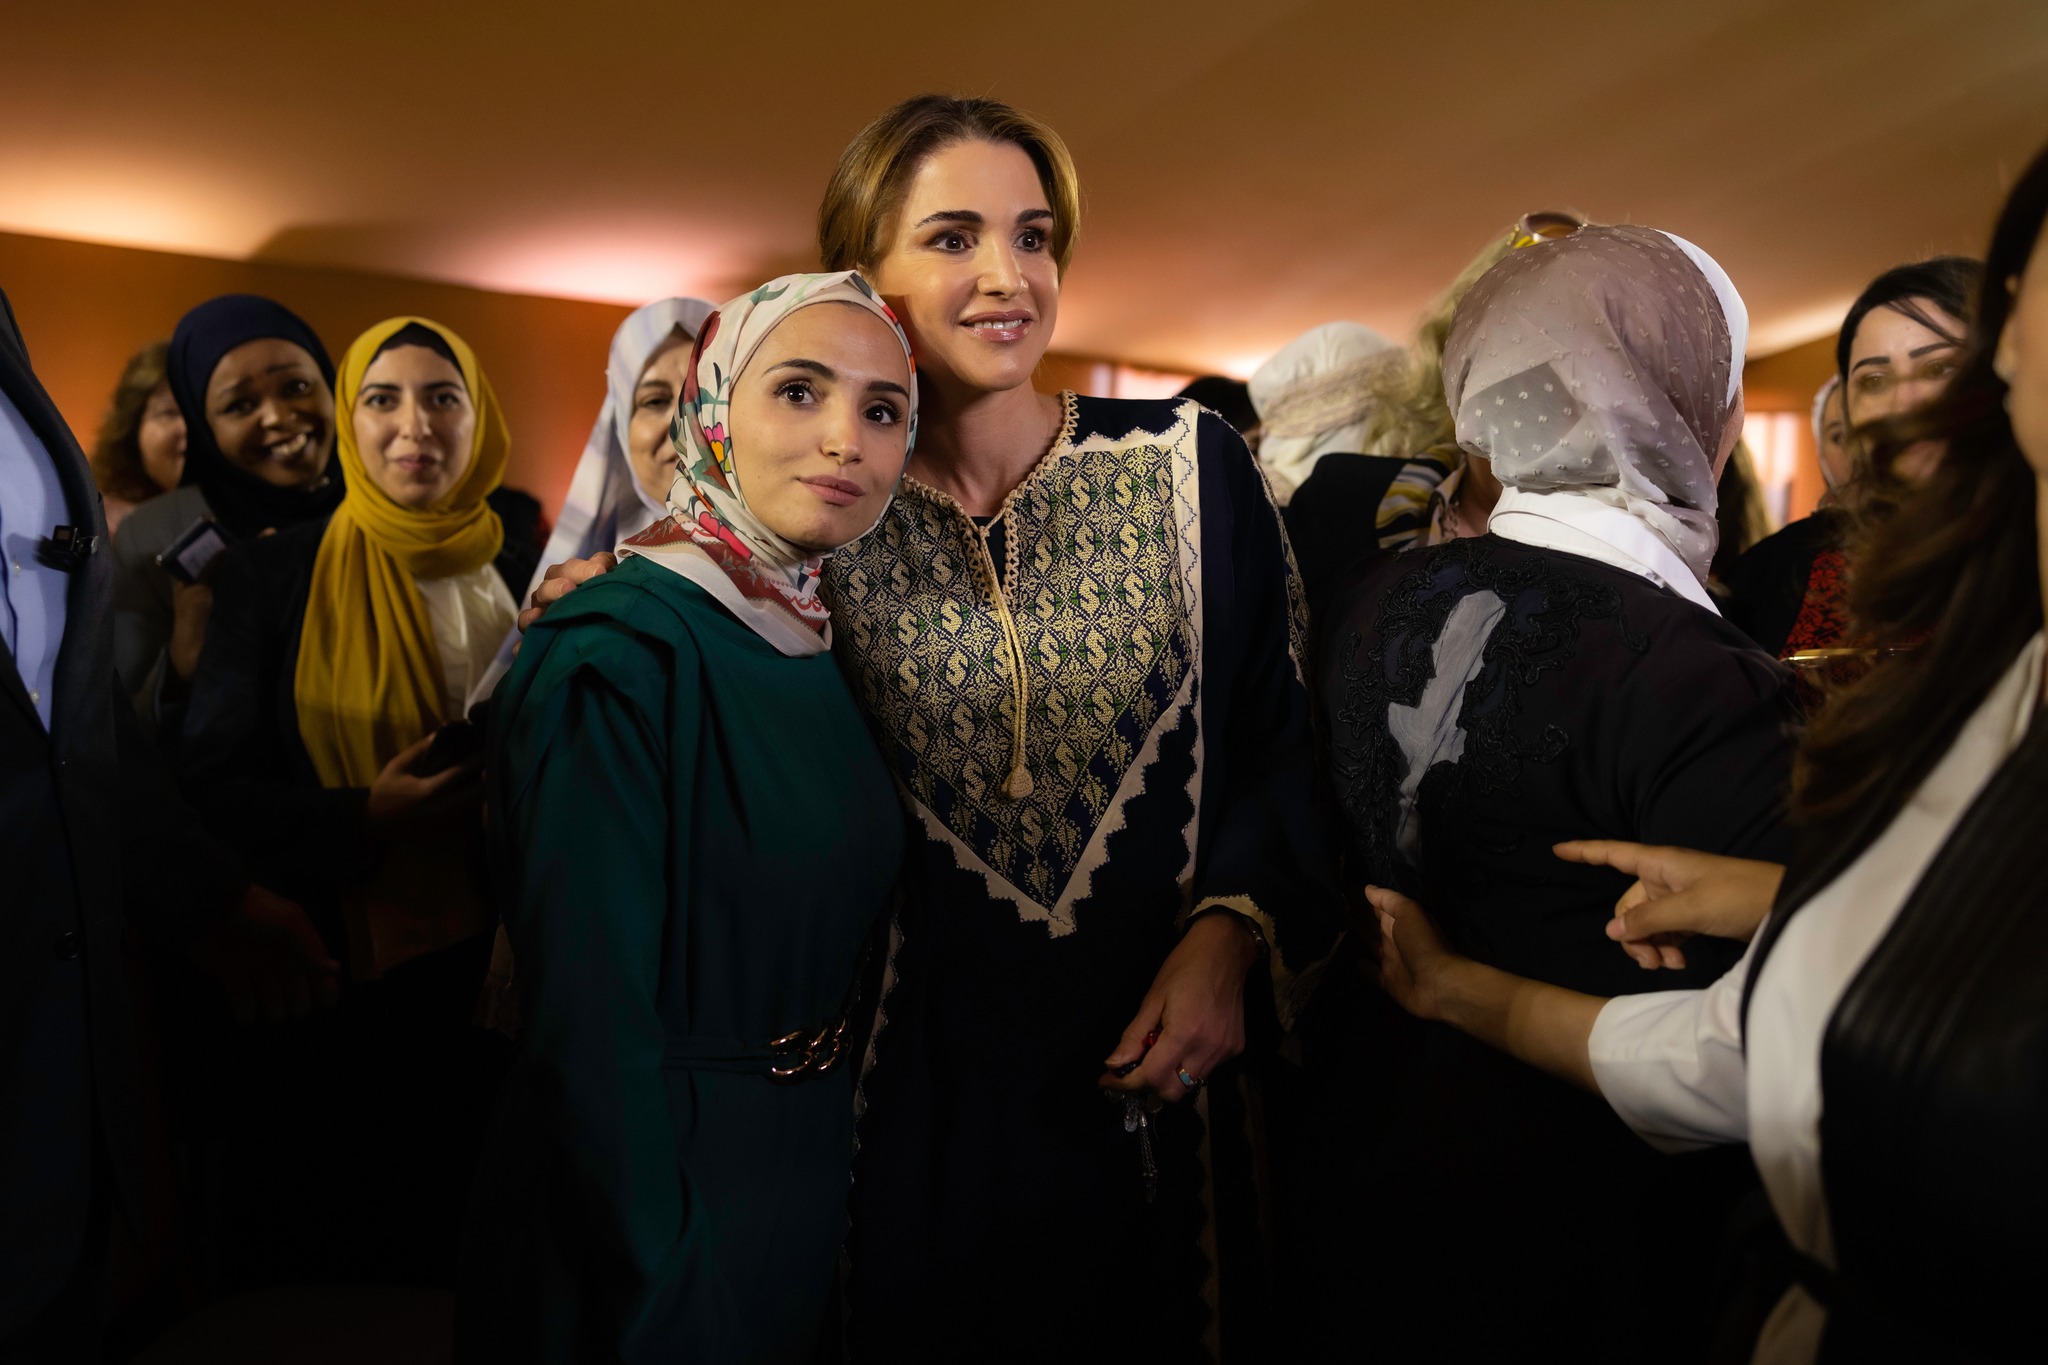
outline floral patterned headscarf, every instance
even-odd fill
[[[737,382],[768,335],[798,309],[822,303],[856,304],[884,320],[903,347],[910,370],[905,462],[915,443],[917,410],[915,364],[909,341],[893,313],[858,273],[844,272],[786,275],[722,306],[702,326],[671,430],[679,467],[668,497],[669,516],[619,545],[618,554],[645,557],[698,583],[785,656],[815,655],[831,647],[829,612],[818,594],[826,554],[801,549],[767,526],[750,510],[733,462],[729,411]],[[875,524],[890,504],[885,499]]]

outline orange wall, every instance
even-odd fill
[[[141,346],[168,335],[184,310],[210,297],[231,291],[271,295],[300,313],[319,333],[336,359],[357,334],[382,318],[406,312],[428,316],[453,328],[473,345],[506,412],[513,439],[507,482],[539,495],[553,515],[605,393],[604,368],[612,333],[629,309],[613,305],[505,294],[376,274],[257,261],[242,262],[0,233],[0,289],[8,294],[40,379],[87,447],[125,362]]]

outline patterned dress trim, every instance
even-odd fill
[[[961,867],[982,877],[992,899],[1012,903],[1022,921],[1042,923],[1053,938],[1071,934],[1128,803],[1141,792],[1166,736],[1193,725],[1195,769],[1179,884],[1190,895],[1200,812],[1202,613],[1197,403],[1182,403],[1165,431],[1075,439],[1077,400],[1062,394],[1068,415],[1059,441],[1004,503],[1005,535],[1017,573],[1001,589],[1012,607],[1001,614],[974,562],[987,553],[980,532],[952,500],[910,480],[878,531],[831,562],[834,619],[848,634],[850,671],[908,798],[930,837],[948,847]],[[1011,736],[1021,734],[1033,779],[1022,795],[1009,795]],[[1020,690],[1028,699],[1021,725],[1016,710]]]

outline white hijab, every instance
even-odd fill
[[[663,498],[649,495],[637,485],[628,453],[635,392],[651,356],[679,330],[686,345],[694,341],[715,305],[700,299],[673,297],[649,303],[631,313],[618,327],[611,345],[607,367],[607,395],[576,468],[565,502],[535,575],[535,587],[548,566],[610,549],[669,513]]]
[[[524,608],[552,565],[609,551],[618,543],[668,514],[664,500],[650,497],[637,485],[628,452],[635,391],[652,355],[679,329],[687,342],[694,341],[714,305],[698,298],[671,297],[649,303],[630,313],[613,334],[606,370],[607,394],[576,467],[564,504],[519,606]],[[510,667],[520,635],[516,628],[509,632],[476,689],[485,696]]]
[[[1364,426],[1372,402],[1368,379],[1395,344],[1361,324],[1342,321],[1323,324],[1295,339],[1260,366],[1249,381],[1250,397],[1261,418],[1258,457],[1278,503],[1286,505],[1323,455],[1331,453],[1370,454],[1362,449]]]

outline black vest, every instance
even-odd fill
[[[1833,1275],[1810,1263],[1802,1279],[1830,1313],[1821,1359],[1828,1362],[2035,1360],[2048,1354],[2036,1306],[2048,1273],[2048,1017],[2048,715],[2037,714],[2026,738],[1969,806],[1832,1014],[1822,1044],[1822,1174],[1839,1267]],[[1788,918],[1871,842],[1870,822],[1788,889],[1749,977],[1749,989]]]

